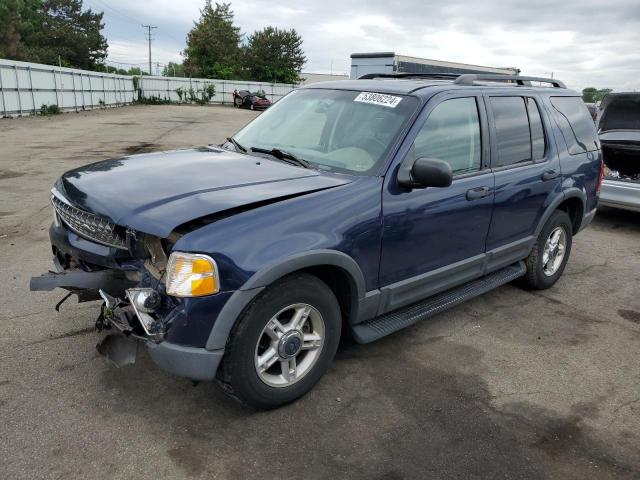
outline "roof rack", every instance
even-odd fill
[[[561,88],[566,89],[566,85],[560,80],[548,78],[513,75],[493,74],[485,74],[481,73],[475,74],[460,74],[448,72],[435,72],[433,73],[371,73],[360,76],[358,79],[392,78],[399,79],[421,78],[450,80],[454,80],[454,84],[465,86],[469,86],[476,85],[475,81],[509,82],[513,82],[518,86],[531,86],[531,82],[549,83],[555,88]]]
[[[476,85],[476,81],[511,82],[515,82],[519,86],[531,86],[531,82],[549,83],[555,88],[561,88],[566,89],[566,85],[561,81],[555,79],[539,77],[522,76],[514,75],[488,74],[463,74],[458,76],[454,81],[455,84],[469,86]]]
[[[444,79],[457,79],[460,75],[455,73],[445,72],[435,72],[433,73],[371,73],[360,76],[358,79],[392,78],[400,79],[405,78],[421,78]]]

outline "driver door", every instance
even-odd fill
[[[409,135],[414,140],[405,157],[392,167],[386,179],[382,198],[384,227],[383,232],[379,281],[383,295],[382,312],[391,311],[480,276],[483,272],[486,240],[491,218],[493,205],[494,175],[488,168],[488,134],[484,104],[481,95],[448,96],[429,103]],[[452,185],[444,188],[429,187],[409,190],[398,185],[397,172],[400,164],[421,157],[436,158],[448,162],[454,174]]]

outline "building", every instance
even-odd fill
[[[345,74],[335,74],[313,73],[307,73],[303,72],[299,75],[301,79],[299,85],[306,85],[319,82],[341,80],[347,80],[350,78]]]
[[[468,73],[486,73],[510,75],[517,75],[521,71],[516,68],[500,68],[474,65],[400,55],[393,52],[376,52],[374,53],[355,53],[351,55],[351,73],[350,78],[355,79],[370,73],[382,73],[386,74],[399,73],[439,73],[446,72],[463,74]]]

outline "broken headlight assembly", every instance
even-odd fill
[[[169,258],[166,273],[166,294],[177,297],[196,297],[210,295],[217,293],[220,289],[219,279],[217,266],[214,260],[206,255],[181,252],[172,252]]]

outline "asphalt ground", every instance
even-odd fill
[[[194,384],[159,370],[143,350],[136,364],[117,370],[94,350],[101,336],[92,329],[100,304],[67,302],[58,314],[52,308],[64,293],[28,292],[28,278],[52,268],[47,232],[52,216],[48,190],[62,171],[93,161],[126,154],[218,143],[253,117],[254,113],[225,107],[135,106],[51,117],[0,119],[0,479],[106,478],[336,479],[517,478],[640,478],[640,214],[611,210],[600,211],[591,227],[576,237],[565,276],[550,290],[535,293],[510,284],[427,321],[367,346],[344,341],[329,372],[309,395],[289,406],[270,412],[254,412],[227,398],[215,383]]]

